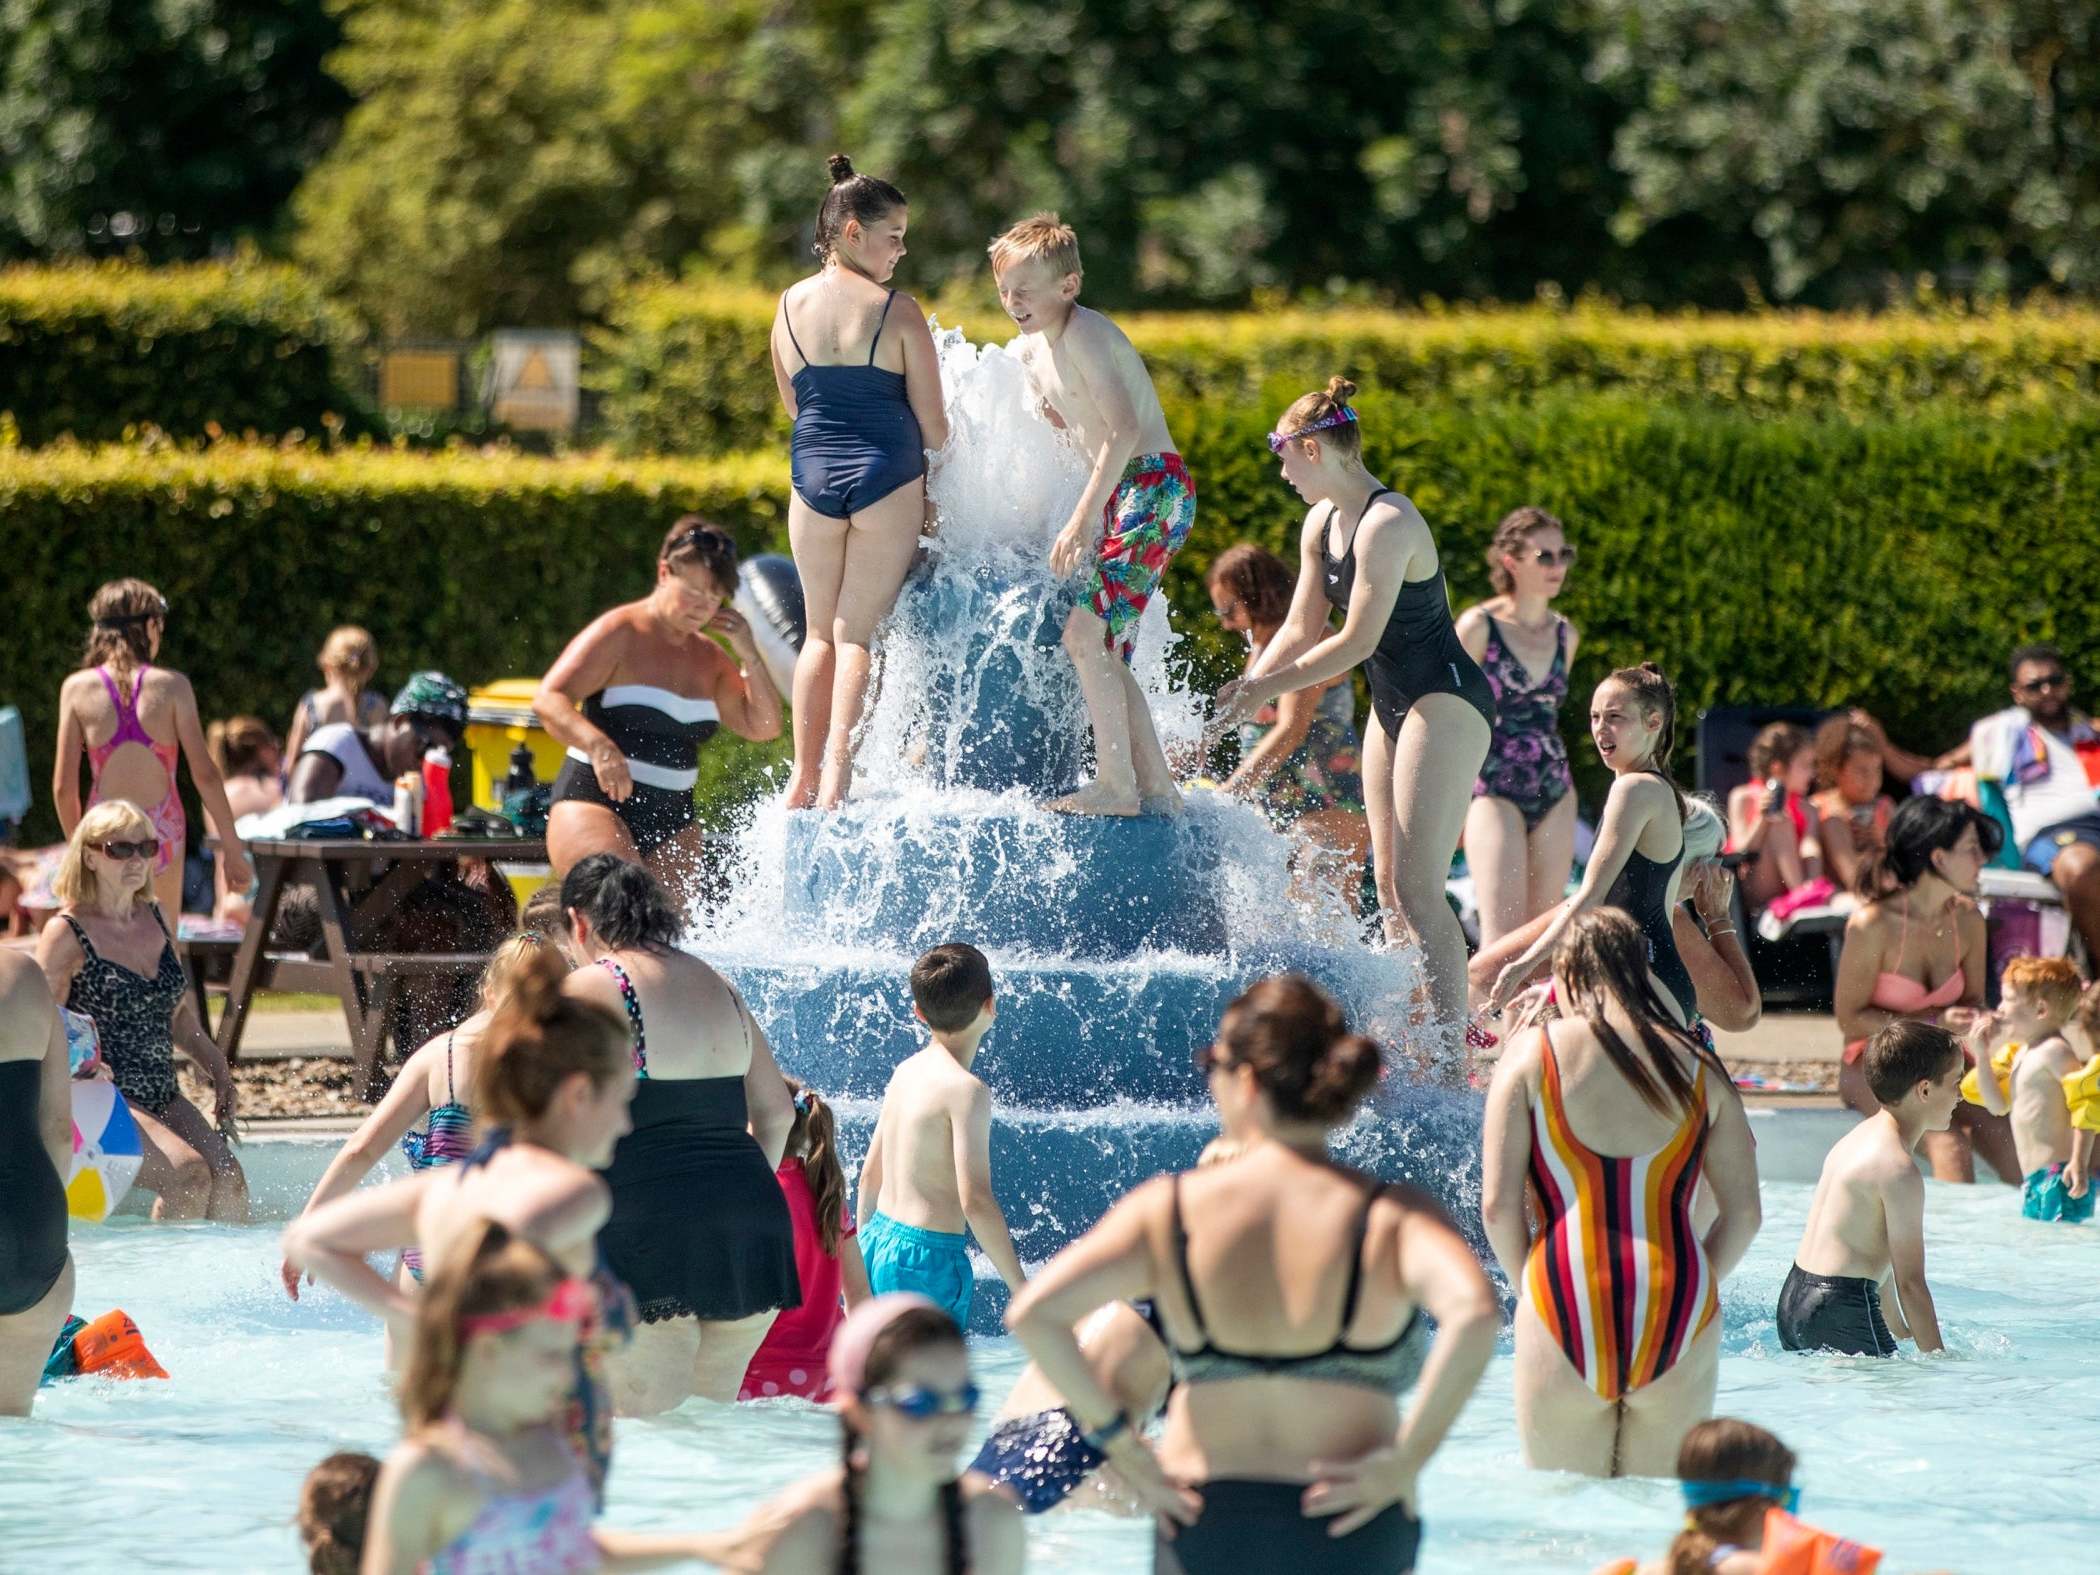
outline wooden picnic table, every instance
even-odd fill
[[[374,947],[377,928],[441,865],[472,858],[536,864],[546,859],[545,839],[517,836],[384,840],[358,838],[255,840],[246,844],[259,881],[251,915],[233,961],[226,1002],[214,1039],[231,1064],[236,1059],[255,990],[262,988],[321,991],[338,997],[351,1037],[358,1085],[364,1098],[377,1097],[378,1066],[388,1033],[389,1008],[396,984],[403,978],[476,975],[489,960],[486,952],[399,952]],[[303,884],[316,891],[322,939],[315,954],[272,953],[267,940],[286,892]]]

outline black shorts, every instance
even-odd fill
[[[598,784],[594,768],[587,762],[567,757],[552,786],[551,803],[571,802],[588,803],[612,810],[624,823],[644,859],[675,838],[697,821],[691,790],[674,791],[635,783],[627,800],[615,804]]]
[[[1886,1325],[1880,1304],[1878,1284],[1871,1279],[1810,1274],[1794,1264],[1781,1288],[1776,1316],[1782,1346],[1789,1351],[1832,1351],[1851,1355],[1894,1356],[1898,1345]]]
[[[1415,1568],[1423,1524],[1398,1503],[1388,1507],[1367,1524],[1344,1538],[1331,1537],[1332,1518],[1306,1516],[1301,1508],[1304,1483],[1247,1479],[1216,1479],[1197,1485],[1204,1505],[1195,1525],[1180,1527],[1171,1539],[1156,1532],[1154,1575],[1250,1575],[1254,1571],[1309,1575],[1406,1575]]]

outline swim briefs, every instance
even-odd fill
[[[1776,1317],[1782,1346],[1789,1351],[1833,1351],[1850,1355],[1893,1356],[1898,1347],[1883,1318],[1877,1283],[1869,1278],[1813,1275],[1793,1264],[1780,1292]]]
[[[2026,1219],[2080,1223],[2093,1219],[2098,1188],[2090,1186],[2083,1197],[2074,1198],[2068,1190],[2063,1162],[2056,1162],[2035,1171],[2025,1177],[2022,1190],[2022,1214]]]
[[[960,1329],[967,1331],[974,1290],[974,1273],[968,1256],[965,1233],[940,1232],[900,1223],[877,1211],[858,1235],[872,1293],[878,1295],[901,1291],[923,1295],[950,1314]]]
[[[1169,561],[1185,542],[1196,519],[1196,491],[1184,462],[1177,452],[1137,456],[1129,462],[1105,506],[1103,532],[1086,589],[1089,607],[1106,624],[1106,644],[1128,664],[1132,659],[1138,622],[1159,586]]]
[[[1104,1463],[1105,1454],[1087,1443],[1069,1409],[1060,1407],[997,1422],[969,1469],[1012,1494],[1025,1514],[1036,1515],[1057,1507],[1078,1488],[1086,1476]]]

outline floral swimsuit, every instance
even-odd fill
[[[1497,797],[1515,805],[1529,830],[1535,828],[1573,787],[1566,744],[1559,731],[1559,713],[1568,691],[1568,623],[1557,617],[1555,656],[1547,675],[1533,684],[1524,666],[1504,641],[1500,625],[1489,615],[1489,635],[1481,664],[1497,702],[1498,712],[1489,751],[1473,790],[1475,797]]]

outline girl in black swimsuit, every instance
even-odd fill
[[[1634,918],[1649,946],[1651,972],[1662,987],[1663,1004],[1687,1027],[1697,1018],[1696,993],[1675,941],[1672,923],[1677,877],[1684,861],[1686,800],[1668,776],[1675,726],[1675,691],[1658,667],[1647,663],[1613,672],[1596,688],[1591,703],[1591,728],[1599,753],[1614,774],[1591,857],[1578,891],[1563,903],[1550,924],[1499,974],[1489,1005],[1504,1007],[1550,957],[1574,915],[1593,904],[1618,908]]]
[[[1496,707],[1488,680],[1457,638],[1435,540],[1411,502],[1378,482],[1364,466],[1353,384],[1339,377],[1291,405],[1270,440],[1287,481],[1311,504],[1301,541],[1302,569],[1285,623],[1246,676],[1219,691],[1213,727],[1219,730],[1283,694],[1318,686],[1363,664],[1372,698],[1373,724],[1366,730],[1363,778],[1375,873],[1388,940],[1418,939],[1437,1018],[1453,1027],[1465,1016],[1465,939],[1443,891],[1488,746]],[[1334,610],[1345,614],[1339,634],[1328,628]]]
[[[68,1248],[68,1216],[60,1170],[70,1143],[68,1066],[65,1040],[47,987],[28,957],[0,951],[0,1416],[27,1415],[52,1343],[70,1309],[74,1276]]]

